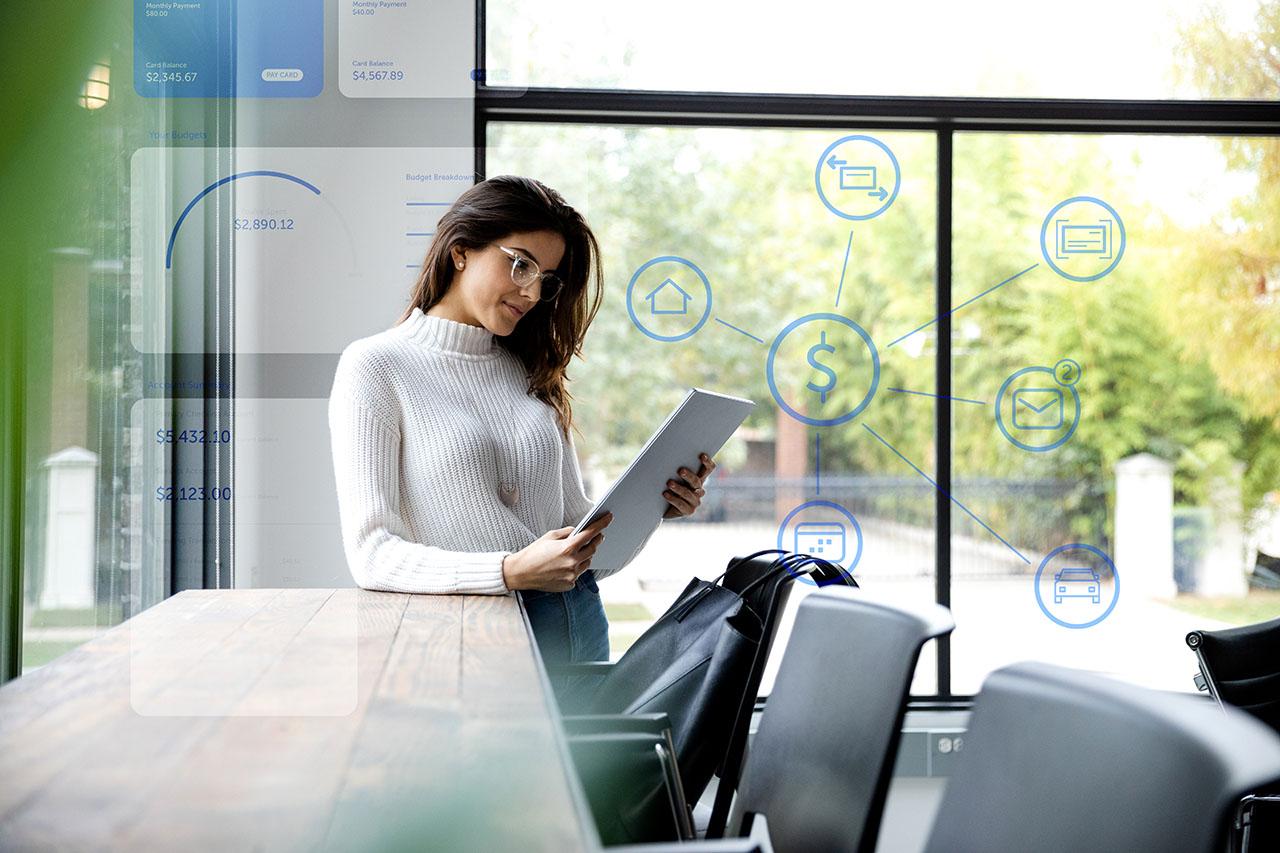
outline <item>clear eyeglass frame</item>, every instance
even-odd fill
[[[511,277],[513,282],[523,291],[532,287],[535,281],[541,280],[540,301],[547,302],[553,301],[563,289],[563,280],[554,273],[542,273],[536,261],[511,248],[499,245],[497,248],[512,258]]]

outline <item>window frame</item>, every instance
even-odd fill
[[[851,96],[529,87],[490,87],[484,82],[486,63],[486,1],[477,0],[474,115],[475,171],[486,176],[485,153],[490,122],[526,123],[638,125],[657,127],[706,127],[814,129],[831,128],[932,131],[936,136],[937,170],[935,293],[938,344],[935,359],[935,445],[937,449],[935,503],[935,601],[951,607],[951,560],[952,416],[952,265],[953,140],[956,132],[1230,136],[1280,136],[1280,101],[1206,100],[1138,100]],[[937,692],[918,696],[933,708],[966,707],[973,695],[952,693],[950,637],[937,640]]]

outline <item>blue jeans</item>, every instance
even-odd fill
[[[524,604],[543,660],[548,669],[564,664],[608,660],[610,651],[607,620],[592,570],[587,570],[581,575],[573,588],[563,593],[526,590],[519,593]],[[569,676],[549,671],[549,680],[558,700],[567,713],[574,709],[581,710],[599,681],[598,677],[577,675]]]
[[[561,664],[609,660],[608,624],[592,570],[587,570],[580,575],[573,589],[563,593],[526,590],[520,592],[544,662],[549,667]]]

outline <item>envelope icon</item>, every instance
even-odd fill
[[[1054,430],[1062,427],[1064,420],[1064,395],[1060,389],[1052,388],[1021,388],[1015,390],[1013,396],[1013,425],[1015,429],[1032,430]]]

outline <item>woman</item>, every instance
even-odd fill
[[[328,406],[344,548],[354,581],[366,589],[427,593],[502,593],[520,591],[545,660],[548,664],[608,659],[607,622],[594,579],[626,566],[590,566],[612,516],[606,515],[575,536],[571,531],[594,504],[585,496],[570,430],[573,426],[566,370],[599,306],[602,273],[596,240],[583,218],[555,191],[532,179],[500,175],[466,190],[440,219],[404,315],[393,328],[350,344],[340,358]],[[682,467],[663,493],[669,504],[663,518],[691,515],[698,507],[715,461],[703,453],[698,473]]]

